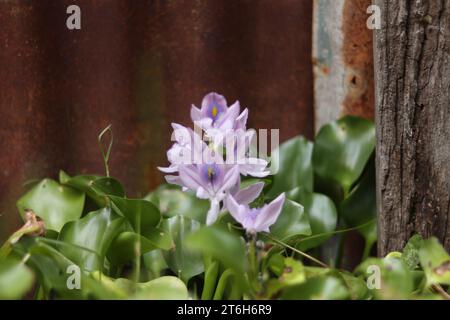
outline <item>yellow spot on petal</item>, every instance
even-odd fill
[[[208,177],[210,178],[214,175],[214,171],[212,167],[208,167]]]
[[[212,116],[215,118],[217,116],[218,110],[216,105],[214,105],[212,109]]]

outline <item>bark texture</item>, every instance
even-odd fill
[[[378,253],[383,256],[390,251],[401,249],[411,235],[418,233],[425,237],[435,236],[445,245],[446,249],[450,249],[450,54],[450,0],[433,0],[399,1],[377,0],[373,2],[381,8],[382,23],[381,29],[375,31],[375,49],[374,53],[376,94],[377,148],[377,183],[379,211],[379,234]]]

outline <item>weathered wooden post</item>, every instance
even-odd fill
[[[450,0],[436,0],[399,1],[375,0],[374,4],[381,8],[381,29],[375,31],[374,51],[375,71],[377,139],[377,183],[379,211],[379,231],[378,254],[384,255],[390,251],[401,249],[412,234],[418,233],[425,237],[436,236],[450,251]]]

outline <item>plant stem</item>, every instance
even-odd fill
[[[234,276],[234,274],[232,270],[230,269],[226,269],[222,274],[220,278],[214,295],[213,300],[221,300],[223,296],[227,283],[227,282],[229,278]]]
[[[303,238],[296,242],[298,244],[304,241],[305,241],[317,238],[343,233],[360,229],[370,224],[376,220],[377,219],[373,219],[361,225],[355,227],[338,230],[331,232],[326,233],[322,233],[307,237]]]
[[[110,177],[108,161],[111,153],[111,151],[113,144],[114,139],[113,134],[111,128],[112,125],[110,124],[99,134],[98,139],[98,143],[100,150],[102,154],[103,160],[105,166],[106,176]],[[103,146],[103,137],[106,133],[107,132],[111,133],[110,134],[110,140],[106,153]]]
[[[135,245],[135,255],[136,259],[135,264],[135,281],[137,284],[140,280],[141,258],[141,240],[140,236],[141,232],[141,209],[140,206],[137,214],[136,217],[136,230],[138,234],[139,235],[138,240]]]
[[[325,268],[330,268],[328,265],[304,252],[299,250],[298,249],[287,244],[275,238],[269,234],[266,233],[265,235],[270,239],[276,243],[287,248],[288,248],[293,251],[314,262],[319,265]]]
[[[210,263],[208,268],[206,269],[205,274],[204,285],[201,298],[203,300],[210,300],[213,296],[214,288],[215,290],[216,281],[218,273],[219,265],[217,261],[214,261]]]
[[[437,293],[441,295],[444,299],[449,300],[450,300],[450,294],[449,294],[438,284],[433,284],[432,287],[436,292],[437,290]]]

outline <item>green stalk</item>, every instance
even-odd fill
[[[105,168],[106,176],[110,178],[109,165],[110,164],[108,164],[114,139],[112,130],[111,129],[112,124],[110,124],[99,134],[98,139],[98,143],[102,156]],[[107,149],[105,152],[103,145],[103,137],[108,131],[110,134],[110,141]]]
[[[32,226],[23,227],[18,230],[11,235],[8,239],[2,246],[0,249],[0,259],[5,258],[9,255],[12,250],[12,246],[19,241],[22,236],[26,234],[31,234],[36,232],[40,230],[40,226],[36,225],[30,225]]]
[[[271,235],[267,233],[264,234],[264,235],[279,245],[283,246],[290,249],[291,250],[314,262],[319,265],[325,268],[330,268],[328,265],[304,252],[299,250],[298,249],[287,244],[275,238]]]
[[[204,285],[201,298],[203,300],[210,300],[213,296],[215,289],[216,282],[219,269],[219,265],[217,261],[212,261],[214,262],[211,262],[206,270],[205,275]]]
[[[214,295],[213,300],[221,300],[223,296],[224,292],[226,288],[227,282],[229,278],[234,276],[234,272],[230,269],[226,269],[222,274],[220,278]]]
[[[138,240],[135,246],[135,255],[136,259],[135,264],[135,281],[137,284],[140,280],[141,262],[141,239],[142,238],[138,237]],[[136,231],[140,236],[141,232],[141,209],[139,206],[139,211],[137,215],[136,216]]]

